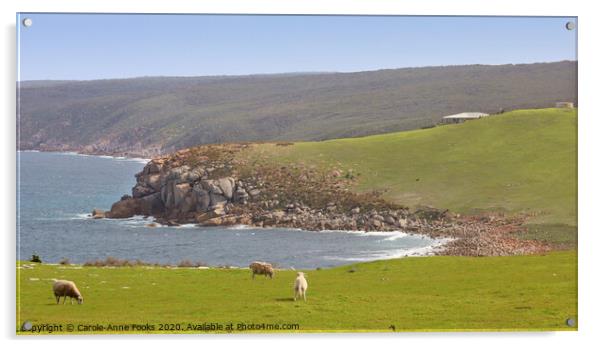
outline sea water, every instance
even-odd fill
[[[224,227],[202,227],[192,224],[175,227],[148,227],[153,218],[136,217],[128,219],[91,219],[89,215],[93,207],[106,210],[123,195],[130,193],[135,183],[134,174],[142,169],[147,160],[81,155],[69,153],[18,152],[17,222],[17,259],[25,260],[36,254],[45,262],[55,263],[64,258],[75,264],[110,257],[156,263],[176,264],[184,260],[204,263],[211,266],[233,266],[244,267],[254,260],[268,261],[282,268],[293,267],[299,269],[337,266],[356,262],[428,254],[445,241],[401,232],[355,232],[327,231],[317,232],[278,228],[262,229],[243,226]]]

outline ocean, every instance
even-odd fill
[[[327,231],[317,232],[277,228],[263,229],[240,226],[228,227],[201,227],[193,224],[176,227],[147,227],[153,218],[136,217],[129,219],[91,219],[89,215],[93,207],[106,210],[124,194],[129,194],[135,182],[134,175],[144,167],[146,160],[82,155],[72,153],[18,152],[17,224],[17,259],[27,260],[34,254],[39,255],[43,262],[56,263],[65,257],[72,263],[81,263],[110,257],[154,263],[173,264],[186,260],[214,266],[226,266],[245,267],[254,260],[268,261],[281,268],[311,269],[319,267],[332,267],[357,262],[427,254],[444,241],[402,232],[357,232]]]

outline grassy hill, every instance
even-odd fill
[[[465,111],[495,112],[502,108],[511,109],[548,107],[558,100],[576,101],[576,80],[577,62],[566,62],[491,66],[478,65],[398,69],[351,73],[295,74],[218,77],[166,77],[86,81],[25,81],[20,86],[20,148],[28,149],[68,150],[111,153],[118,152],[142,154],[146,156],[201,144],[228,142],[290,140],[319,140],[387,133],[431,125],[445,115]]]
[[[381,190],[388,199],[410,206],[429,205],[462,213],[489,211],[520,212],[537,214],[529,222],[536,224],[558,224],[576,227],[577,183],[577,110],[559,109],[535,109],[514,111],[457,125],[448,125],[427,129],[358,138],[341,139],[318,142],[302,142],[289,146],[262,145],[255,150],[272,161],[303,162],[339,169],[343,174],[358,177],[357,191]]]
[[[237,324],[299,324],[298,329],[285,331],[391,331],[391,324],[398,331],[511,330],[576,330],[566,325],[567,318],[577,319],[576,253],[572,251],[544,255],[478,258],[450,257],[407,258],[365,263],[331,269],[307,271],[308,286],[307,303],[292,301],[292,286],[296,273],[290,270],[278,271],[274,279],[259,278],[253,281],[248,270],[227,269],[176,269],[136,267],[108,268],[37,265],[32,269],[18,269],[17,326],[27,319],[34,324],[50,323],[94,325],[153,324],[157,333],[160,324],[180,324],[183,329],[190,323],[234,323],[235,333]],[[56,305],[51,288],[51,278],[72,279],[77,283],[84,297],[84,305]],[[194,333],[190,331],[175,331],[179,333]]]

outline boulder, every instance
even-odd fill
[[[389,215],[385,217],[384,222],[385,222],[390,225],[396,225],[396,220],[393,216]]]
[[[140,198],[151,194],[157,192],[152,188],[143,183],[138,183],[132,190],[132,194],[133,198]]]
[[[223,194],[223,192],[219,185],[217,180],[205,179],[207,180],[201,180],[201,182],[200,183],[203,189],[211,193],[218,194]]]
[[[195,195],[191,194],[188,194],[184,199],[181,205],[180,206],[180,212],[185,213],[196,211],[196,202]]]
[[[370,220],[370,225],[376,228],[378,228],[382,226],[382,224],[381,220],[374,218]]]
[[[145,181],[147,185],[156,191],[160,191],[161,187],[161,175],[159,174],[153,174],[146,177]]]
[[[205,174],[205,170],[201,167],[197,167],[189,171],[185,177],[186,181],[191,183],[200,180]]]
[[[145,167],[145,170],[146,174],[153,174],[158,173],[160,172],[162,168],[162,164],[159,163],[153,160],[154,161],[149,162]]]
[[[240,215],[242,216],[238,216],[237,223],[237,224],[248,225],[252,225],[253,221],[251,216],[245,215]]]
[[[216,207],[214,206],[225,205],[227,202],[227,198],[222,195],[211,192],[209,193],[210,201],[210,207]]]
[[[223,224],[223,218],[221,217],[215,217],[203,221],[199,223],[205,226],[219,226]]]
[[[249,195],[248,194],[243,188],[239,187],[238,187],[236,191],[234,192],[233,197],[233,201],[236,203],[245,203],[248,199]]]
[[[161,198],[161,192],[157,192],[150,195],[148,195],[140,199],[141,201],[141,209],[143,215],[151,215],[160,214],[166,209]]]
[[[195,220],[200,223],[202,223],[207,220],[225,215],[225,211],[223,206],[219,206],[214,209],[198,214],[195,216]]]
[[[237,223],[237,217],[232,215],[229,215],[225,216],[216,217],[203,221],[201,225],[208,226],[214,226],[229,225],[233,225]]]
[[[208,209],[210,205],[210,197],[208,191],[204,190],[201,185],[197,184],[193,187],[193,192],[195,196],[196,194],[196,210],[199,211],[204,211]]]
[[[190,167],[186,165],[178,167],[174,168],[173,168],[169,171],[166,177],[166,180],[175,182],[177,184],[182,183],[187,181],[189,175]]]
[[[221,190],[224,197],[225,197],[229,200],[233,198],[234,187],[235,185],[235,181],[233,178],[229,177],[224,177],[226,178],[221,178],[217,180],[217,184]]]
[[[180,183],[182,184],[178,184],[174,185],[173,202],[173,206],[177,207],[181,206],[184,200],[191,190],[192,189],[189,183]]]
[[[336,230],[340,229],[341,225],[341,221],[338,219],[335,219],[326,221],[325,220],[324,227],[327,230]]]
[[[103,210],[97,209],[93,209],[91,213],[92,218],[96,219],[105,218],[105,212]]]
[[[119,201],[113,204],[110,211],[104,214],[108,218],[128,218],[137,215],[141,214],[141,210],[140,201],[136,199],[132,198],[128,198]]]
[[[173,185],[170,183],[163,186],[162,185],[161,192],[161,198],[167,208],[173,206]]]

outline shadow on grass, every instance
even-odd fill
[[[294,299],[291,297],[287,297],[285,298],[276,298],[276,301],[281,302],[294,302]]]

